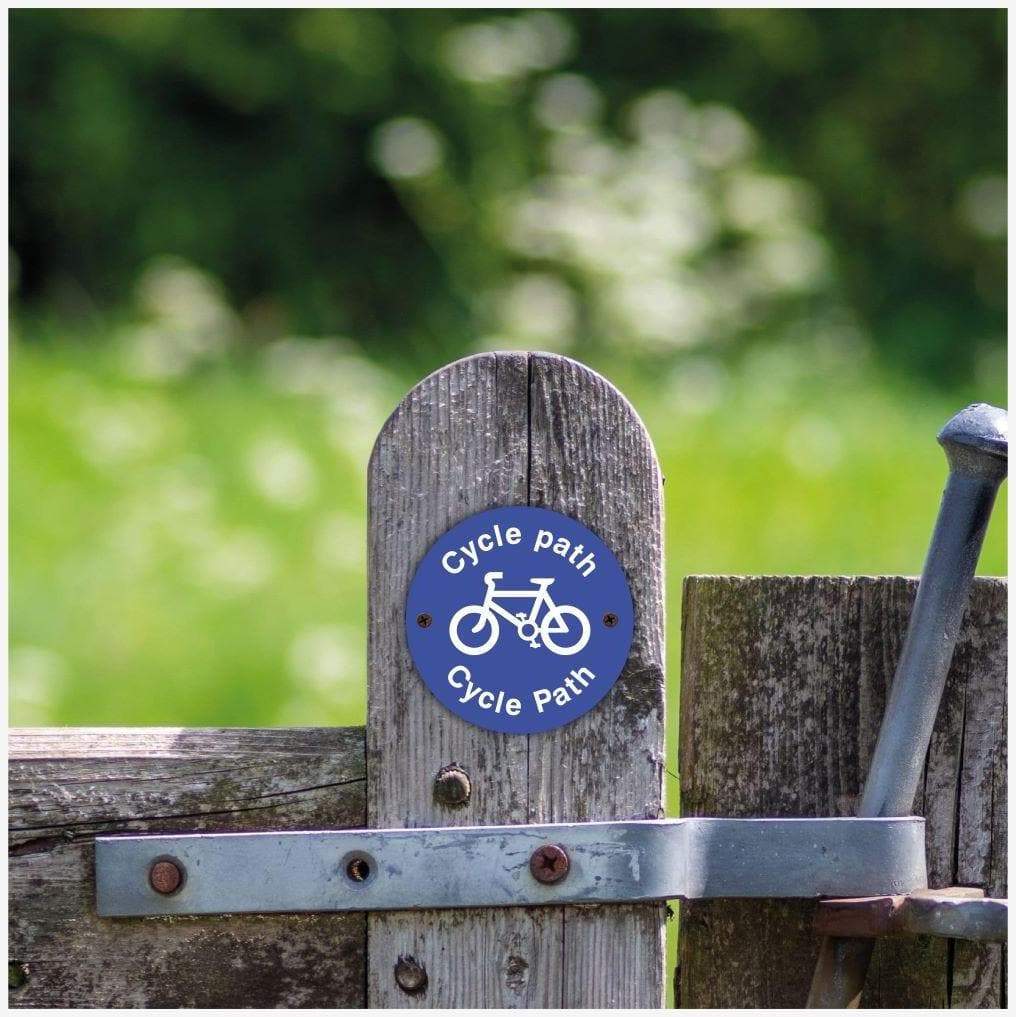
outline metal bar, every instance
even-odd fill
[[[904,643],[858,811],[859,816],[907,815],[913,805],[976,565],[997,491],[1007,472],[1007,412],[984,404],[974,404],[952,417],[937,437],[948,459],[950,471]],[[873,941],[833,937],[823,940],[808,1000],[809,1008],[839,1008],[858,1005],[872,952]]]
[[[498,827],[105,837],[96,839],[96,903],[100,916],[174,915],[260,912],[392,910],[648,901],[674,898],[868,896],[878,893],[903,893],[926,886],[923,819],[911,817],[887,820],[849,819],[689,819]],[[536,862],[559,859],[551,844],[565,854],[565,864],[543,874]]]
[[[1007,940],[1007,900],[985,899],[981,890],[966,888],[949,888],[941,890],[916,891],[912,894],[820,901],[814,927],[822,935],[869,939],[883,936],[926,935],[975,941],[1003,942]]]

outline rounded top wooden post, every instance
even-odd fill
[[[601,376],[573,360],[545,353],[487,353],[454,362],[421,381],[394,411],[379,435],[369,465],[369,699],[367,732],[369,821],[375,827],[468,825],[653,818],[661,815],[664,731],[662,509],[660,472],[650,438],[630,403]],[[593,530],[609,545],[625,572],[635,605],[635,633],[628,661],[612,691],[598,706],[569,725],[538,735],[505,735],[469,725],[440,705],[416,673],[406,646],[402,617],[407,589],[416,567],[431,543],[455,523],[483,509],[527,504],[562,512]],[[371,915],[370,1005],[522,1006],[659,1006],[663,999],[663,908],[654,905],[451,914]],[[417,997],[409,997],[392,978],[393,964],[410,954],[428,970],[427,989]],[[471,793],[451,806],[434,783],[452,765],[465,774]]]

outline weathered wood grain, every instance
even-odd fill
[[[213,832],[358,827],[365,823],[365,771],[363,729],[308,730],[22,729],[9,734],[9,957],[12,1007],[362,1007],[365,1003],[365,918],[361,914],[242,916],[189,918],[101,919],[94,914],[93,837],[128,832]]]
[[[368,759],[371,826],[461,825],[644,817],[661,811],[663,705],[659,474],[649,441],[630,406],[605,381],[579,365],[550,355],[488,354],[457,362],[427,378],[408,395],[380,434],[370,465],[370,617]],[[591,527],[613,548],[627,572],[636,606],[637,634],[630,663],[609,697],[588,716],[540,737],[507,736],[474,728],[442,708],[415,673],[405,642],[402,620],[406,590],[417,564],[433,540],[461,519],[486,508],[529,503],[562,511]],[[519,1006],[659,1005],[662,1000],[662,907],[651,905],[634,908],[536,909],[480,913],[404,913],[370,916],[368,994],[371,1006]],[[437,771],[454,761],[468,772],[474,789],[468,805],[452,810],[434,802],[432,784]],[[428,970],[427,989],[413,997],[400,991],[392,975],[398,957],[411,955]]]
[[[851,815],[861,790],[916,590],[916,580],[899,577],[689,577],[684,584],[680,758],[683,815],[731,816]],[[1006,585],[1004,580],[976,579],[914,809],[927,817],[929,881],[933,887],[961,884],[983,887],[990,896],[1005,896],[1006,815],[1005,810]],[[815,906],[809,903],[720,901],[682,905],[678,986],[680,1005],[692,1007],[798,1007],[806,998],[819,942],[810,929]],[[878,946],[861,1005],[887,1007],[999,1006],[1004,999],[1001,947],[920,937]]]
[[[529,737],[529,822],[552,822],[660,818],[663,814],[664,718],[664,615],[662,562],[662,480],[649,435],[631,406],[609,383],[580,364],[558,357],[533,354],[530,361],[530,458],[529,503],[575,517],[597,533],[614,552],[626,574],[636,608],[635,634],[626,667],[603,703],[564,728]],[[575,1007],[658,1007],[664,1004],[664,904],[564,910],[564,1005]]]

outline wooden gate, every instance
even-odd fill
[[[94,836],[133,832],[188,832],[478,825],[658,818],[663,815],[664,711],[661,477],[650,440],[630,405],[606,381],[577,363],[548,354],[497,353],[460,360],[425,379],[404,399],[381,432],[369,465],[369,701],[367,729],[211,730],[21,729],[10,734],[10,1001],[13,1006],[304,1006],[648,1007],[664,1003],[664,903],[420,912],[99,919],[94,909]],[[688,814],[759,815],[846,815],[861,780],[905,623],[911,588],[905,580],[696,580],[686,587],[681,806]],[[597,708],[564,728],[532,736],[498,734],[470,726],[440,706],[416,675],[405,644],[402,616],[407,586],[419,559],[438,535],[474,512],[508,504],[546,507],[571,516],[598,533],[616,554],[632,589],[637,627],[628,663],[613,689]],[[1005,701],[1003,583],[978,580],[931,757],[924,808],[936,818],[928,849],[935,877],[1004,891],[1004,721],[990,712]],[[794,951],[802,971],[817,948],[807,904],[721,902],[682,907],[680,999],[689,1005],[801,1005],[805,996],[792,977],[785,987],[765,945]],[[913,998],[916,1006],[958,1001],[998,1005],[1001,966],[997,947],[962,950],[937,944],[913,955],[932,989]],[[465,774],[451,796],[439,777],[453,767]],[[958,830],[958,861],[945,866],[945,845]],[[990,820],[970,820],[990,792]]]

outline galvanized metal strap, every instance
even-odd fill
[[[105,837],[95,840],[97,909],[100,916],[190,915],[219,913],[390,910],[651,901],[677,898],[865,896],[906,893],[926,886],[923,818],[731,819],[691,818],[675,820],[458,828]],[[567,876],[547,885],[530,871],[530,859],[542,846],[560,844],[568,858]],[[160,877],[175,866],[181,877],[177,888]],[[153,868],[159,861],[172,863],[154,877]]]

